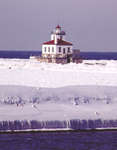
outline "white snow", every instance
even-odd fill
[[[85,119],[99,119],[97,118],[106,119],[117,119],[117,110],[116,112],[117,104],[117,61],[111,60],[86,60],[79,64],[75,64],[71,63],[66,65],[56,64],[40,63],[35,60],[7,59],[0,59],[0,120],[54,120]]]
[[[112,60],[112,61],[101,60],[101,61],[90,60],[85,60],[83,63],[79,64],[72,64],[74,63],[64,65],[58,64],[54,64],[40,63],[36,61],[26,60],[16,60],[4,59],[0,59],[0,85],[20,85],[24,86],[41,87],[54,87],[52,88],[58,87],[62,87],[72,85],[97,85],[102,86],[100,85],[112,86],[116,86],[117,84],[117,61]]]

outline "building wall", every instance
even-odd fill
[[[73,52],[73,46],[68,46],[70,45],[66,46],[68,45],[62,46],[64,45],[60,46],[57,45],[57,54],[64,54],[63,52],[65,48],[65,54],[70,54]],[[61,52],[59,52],[59,47],[61,47]],[[68,53],[68,48],[70,48],[70,52]]]
[[[42,54],[56,54],[56,45],[42,45]],[[48,51],[49,49],[50,47],[50,52]],[[45,52],[45,48],[46,46],[46,50]],[[53,50],[54,48],[54,52]]]
[[[66,46],[68,45],[63,46],[62,44],[62,46],[58,45],[43,45],[42,48],[42,54],[44,54],[48,55],[48,54],[52,55],[61,54],[61,55],[66,54],[72,54],[73,52],[73,46],[68,46],[70,45]],[[59,50],[60,46],[61,48],[61,53]],[[68,47],[70,50],[70,52],[68,52]],[[65,48],[65,53],[63,53],[64,51]],[[45,50],[46,47],[46,52]]]

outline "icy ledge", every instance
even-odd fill
[[[0,131],[31,130],[35,129],[40,130],[54,130],[59,129],[57,130],[85,129],[108,128],[117,128],[117,110],[116,112],[117,104],[117,87],[101,86],[71,86],[59,88],[40,88],[21,86],[13,86],[9,85],[9,86],[4,85],[3,87],[1,84],[0,89]]]
[[[93,86],[73,86],[58,88],[39,88],[20,86],[0,86],[0,121],[12,120],[36,120],[41,121],[56,120],[62,120],[79,119],[84,120],[93,119],[112,120],[110,119],[116,120],[117,118],[117,110],[116,112],[117,104],[117,87],[113,87]]]
[[[29,121],[23,120],[25,121],[17,121],[19,120],[11,121],[4,121],[0,122],[0,133],[3,132],[28,132],[33,131],[31,132],[44,131],[59,131],[82,130],[117,130],[117,119],[116,121],[110,120],[106,121],[106,120],[101,121],[103,120],[97,119],[99,120],[79,120],[61,121],[34,121],[36,120]]]

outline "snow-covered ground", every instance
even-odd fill
[[[58,87],[62,87],[72,85],[97,85],[102,86],[100,85],[111,86],[116,86],[117,84],[117,61],[110,61],[102,60],[100,61],[86,60],[81,64],[72,64],[74,63],[64,65],[58,64],[54,64],[40,63],[32,60],[18,60],[0,59],[0,85],[20,85],[24,86],[41,87],[51,87],[53,88]]]
[[[74,63],[64,65],[58,64],[54,64],[40,63],[36,61],[32,60],[8,59],[0,59],[0,121],[5,120],[59,120],[82,119],[117,119],[117,110],[116,112],[117,104],[117,61],[112,60],[108,61],[104,60],[86,60],[79,64],[72,64]]]

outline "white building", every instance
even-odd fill
[[[47,42],[44,42],[42,46],[42,57],[46,58],[49,57],[56,57],[60,58],[65,56],[68,55],[72,55],[73,51],[73,44],[67,41],[65,41],[65,39],[66,33],[63,31],[62,31],[60,26],[58,25],[52,33],[51,31],[51,40]]]

